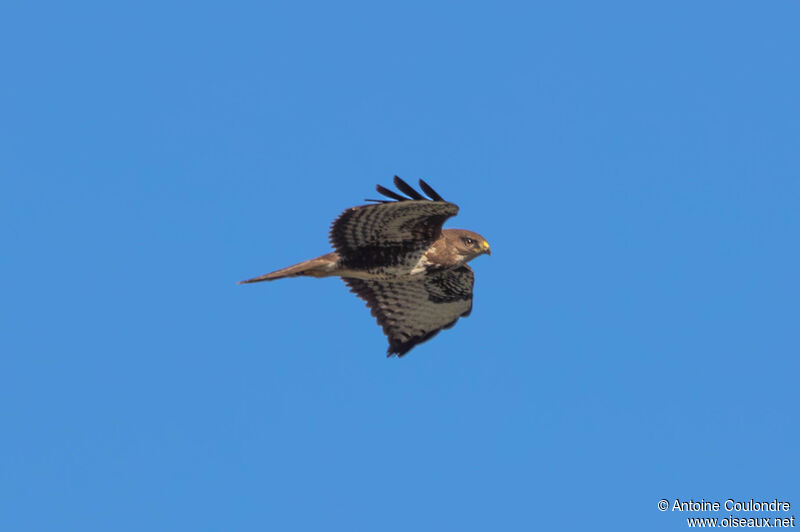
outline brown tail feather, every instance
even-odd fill
[[[302,276],[323,277],[335,275],[334,270],[339,258],[337,253],[334,252],[287,267],[261,276],[241,281],[237,284],[243,284],[275,280],[290,277]]]

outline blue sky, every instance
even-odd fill
[[[794,2],[331,3],[13,2],[0,18],[3,81],[0,87],[0,233],[5,251],[0,261],[0,528],[11,531],[210,530],[683,530],[686,514],[657,511],[658,499],[780,499],[800,507],[797,406],[800,302],[800,91],[798,5]],[[386,340],[365,307],[338,279],[299,279],[241,287],[236,282],[327,252],[328,225],[345,208],[360,203],[396,173],[411,183],[422,177],[462,210],[448,225],[480,231],[492,243],[493,256],[477,258],[473,315],[401,359],[385,359]]]

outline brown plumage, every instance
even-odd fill
[[[405,196],[378,185],[375,190],[391,200],[367,200],[375,203],[350,208],[343,212],[331,225],[330,239],[335,251],[240,283],[251,283],[298,276],[321,277],[340,276],[354,293],[365,301],[389,340],[387,355],[403,355],[416,345],[429,339],[443,329],[452,327],[460,317],[466,316],[471,312],[474,275],[467,262],[482,254],[491,254],[487,241],[477,233],[459,229],[442,229],[443,223],[458,212],[457,206],[444,200],[423,180],[418,181],[427,198],[395,175],[394,184]]]

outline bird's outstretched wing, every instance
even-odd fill
[[[458,212],[458,206],[443,200],[428,184],[420,179],[420,187],[430,199],[426,198],[396,175],[393,182],[407,197],[378,185],[376,190],[391,200],[369,200],[377,203],[353,207],[345,211],[333,222],[330,233],[330,242],[342,258],[344,265],[355,268],[365,268],[396,265],[408,257],[425,249],[440,236],[443,223]]]
[[[395,355],[402,356],[418,344],[426,341],[442,330],[453,326],[460,317],[468,316],[472,308],[474,275],[470,267],[465,265],[453,270],[443,270],[431,272],[415,280],[402,281],[365,280],[349,278],[343,279],[353,292],[365,301],[389,340],[388,356]]]

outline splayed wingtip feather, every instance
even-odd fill
[[[435,201],[445,201],[431,186],[424,181],[425,180],[420,179],[419,184],[421,188],[428,197]]]
[[[385,196],[393,199],[399,201],[407,201],[408,199],[380,185],[376,185],[376,191],[381,194]]]
[[[425,198],[417,191],[407,183],[398,176],[394,176],[394,183],[400,191],[406,194],[411,198],[415,200],[425,200]]]

